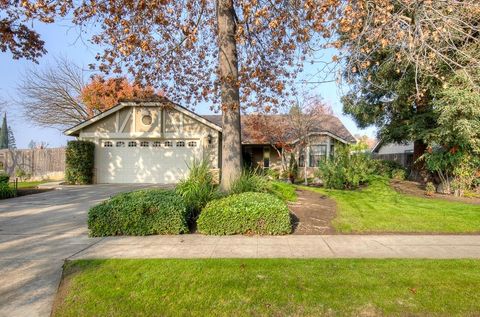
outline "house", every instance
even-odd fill
[[[413,164],[413,158],[414,142],[399,143],[391,142],[390,143],[379,141],[372,150],[372,154],[375,159],[387,160],[396,162],[406,168],[410,168]]]
[[[65,134],[83,140],[90,140],[96,144],[95,157],[95,182],[100,183],[155,183],[168,184],[175,183],[187,175],[189,163],[194,159],[207,159],[215,170],[221,170],[221,141],[222,127],[220,115],[207,115],[201,116],[161,96],[156,96],[151,98],[126,100],[120,101],[118,105],[66,131]],[[333,152],[336,144],[356,142],[354,138],[336,117],[326,114],[324,119],[310,136],[312,146],[307,150],[302,162],[312,169]],[[250,135],[248,129],[243,129],[242,138],[242,149],[244,162],[252,166],[264,168],[272,168],[280,165],[281,158],[270,144]],[[243,126],[246,117],[241,118]]]

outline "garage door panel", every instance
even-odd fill
[[[196,147],[179,147],[165,148],[139,147],[135,148],[123,147],[118,148],[114,147],[109,148],[99,147],[96,154],[97,180],[98,183],[152,183],[171,184],[176,183],[182,178],[188,175],[188,165],[195,159],[201,158],[200,148]]]

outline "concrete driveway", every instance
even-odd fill
[[[117,193],[147,187],[143,185],[93,185],[91,186],[61,186],[57,189],[49,192],[4,200],[0,200],[0,316],[16,317],[21,316],[49,316],[54,298],[61,276],[64,260],[78,253],[100,240],[89,238],[86,224],[88,208]]]

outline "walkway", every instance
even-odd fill
[[[74,255],[70,259],[93,258],[280,258],[422,258],[439,259],[462,258],[473,258],[480,259],[480,236],[416,235],[331,235],[319,236],[295,235],[272,237],[225,236],[221,237],[197,235],[177,236],[119,237],[104,238],[88,248]]]

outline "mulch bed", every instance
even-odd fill
[[[424,198],[439,199],[450,201],[467,203],[469,204],[480,205],[480,198],[468,197],[456,197],[452,195],[448,195],[436,193],[431,196],[425,196],[425,190],[424,185],[420,183],[411,181],[406,181],[392,180],[390,183],[391,187],[400,193],[411,195]]]
[[[297,190],[298,200],[289,204],[289,208],[292,213],[292,221],[294,230],[293,234],[302,235],[334,234],[335,232],[331,222],[336,216],[336,202],[324,195],[314,192],[306,190]]]

